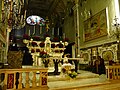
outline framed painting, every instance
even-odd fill
[[[95,39],[100,37],[108,35],[107,34],[107,16],[106,9],[105,9],[101,11],[90,18],[85,21],[84,22],[84,37],[85,41],[87,41]]]

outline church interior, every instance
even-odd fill
[[[119,90],[120,86],[120,81],[119,83],[120,75],[120,0],[0,0],[0,90],[54,90],[88,90],[88,86],[92,90],[102,90],[104,87],[104,90]]]

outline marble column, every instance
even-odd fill
[[[9,36],[12,29],[11,28],[7,28],[7,35],[6,42],[7,40],[6,45],[6,57],[7,55],[9,46]],[[5,60],[4,63],[7,63],[7,56]]]
[[[79,15],[80,17],[79,12],[79,0],[75,0],[75,4],[73,8],[74,12],[74,23],[76,36],[75,37],[75,42],[77,46],[76,47],[76,55],[79,56],[80,54],[80,37],[79,32],[80,28],[79,24],[80,26],[79,19]]]

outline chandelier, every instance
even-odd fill
[[[108,33],[110,34],[110,38],[113,37],[115,37],[118,43],[120,40],[120,26],[119,17],[118,19],[115,15],[115,17],[112,24],[112,30]]]
[[[26,16],[26,12],[27,12],[25,8],[24,9],[24,4],[23,0],[4,0],[3,4],[4,3],[2,6],[3,6],[2,9],[3,14],[2,17],[6,17],[7,19],[8,27],[12,28],[13,29],[20,29],[24,27],[26,22],[25,23]]]

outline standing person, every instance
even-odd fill
[[[113,65],[114,63],[114,61],[113,60],[109,60],[109,65]]]
[[[69,54],[68,58],[74,58],[75,58],[75,42],[71,42],[73,43],[69,43],[67,47],[66,45],[66,48],[64,52],[64,54]],[[71,64],[73,64],[73,61],[74,61],[75,67],[75,71],[77,74],[78,66],[78,60],[71,60],[68,59],[68,62]]]
[[[94,62],[93,69],[93,73],[99,74],[99,66],[100,62],[96,57],[96,60]]]
[[[33,59],[31,53],[30,55],[29,50],[26,46],[25,49],[23,52],[24,52],[22,65],[32,65],[33,63]]]
[[[99,75],[104,74],[106,74],[105,64],[104,63],[104,59],[99,56],[97,57],[100,63],[99,64],[98,70],[99,74]]]
[[[65,47],[66,49],[64,51],[64,55],[67,54],[69,55],[68,58],[75,58],[75,50],[73,50],[73,45],[75,45],[75,42],[71,43],[70,43]],[[73,60],[68,60],[69,63],[73,64],[72,61]],[[74,54],[74,55],[73,56],[73,54]]]

